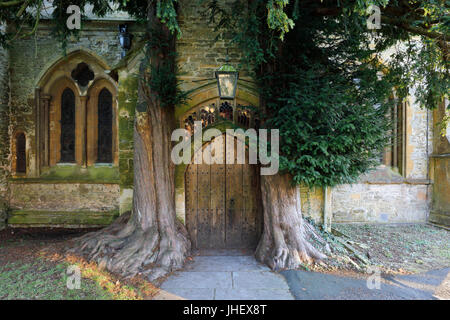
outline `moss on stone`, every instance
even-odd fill
[[[75,165],[65,166],[60,166],[59,165],[43,170],[39,178],[14,178],[10,181],[27,182],[36,182],[38,181],[43,183],[47,182],[51,183],[58,182],[71,182],[75,183],[78,182],[101,183],[118,183],[120,178],[119,173],[119,168],[111,166],[102,166],[98,167],[94,166],[86,168],[81,168],[83,167]]]
[[[21,210],[15,210],[10,212],[8,219],[8,225],[17,226],[50,225],[67,226],[99,226],[108,225],[113,222],[120,213],[116,210],[109,212],[98,212],[78,211],[74,212],[54,211],[43,211]]]
[[[133,165],[133,151],[134,119],[138,96],[138,76],[135,74],[129,74],[125,71],[120,73],[118,100],[119,102],[119,159],[120,184],[121,188],[133,187],[133,178],[134,174]]]

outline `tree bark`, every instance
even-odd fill
[[[291,176],[287,174],[281,175],[277,174],[272,176],[261,176],[261,188],[264,216],[264,226],[262,236],[257,248],[255,256],[261,262],[266,264],[271,268],[275,270],[286,269],[295,269],[301,266],[302,263],[310,263],[316,260],[324,259],[326,256],[323,254],[311,244],[314,240],[323,243],[320,236],[315,233],[314,228],[309,225],[302,217],[301,208],[301,202],[298,187],[292,185],[292,181]]]
[[[165,66],[175,66],[174,60],[175,38],[165,25],[160,22],[155,13],[155,4],[152,0],[149,5],[148,14],[149,24],[148,28],[151,46],[140,68],[139,99],[138,105],[146,108],[139,107],[136,113],[134,128],[134,188],[132,213],[121,216],[110,226],[99,231],[86,235],[78,240],[80,245],[70,251],[84,256],[110,271],[126,276],[133,276],[137,274],[145,274],[151,281],[182,267],[186,258],[190,253],[190,243],[184,225],[176,219],[174,189],[174,165],[171,160],[171,136],[174,125],[174,106],[161,105],[159,93],[150,85],[153,72]]]

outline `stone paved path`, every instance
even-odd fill
[[[267,267],[257,262],[254,257],[250,256],[234,255],[211,255],[207,256],[195,256],[192,262],[188,263],[184,270],[176,273],[168,278],[161,286],[161,289],[186,299],[195,300],[226,300],[230,299],[237,300],[290,300],[294,299],[289,290],[289,287],[284,277],[277,273],[273,272]]]
[[[367,279],[359,279],[334,275],[294,270],[281,271],[281,274],[286,278],[292,292],[297,300],[346,300],[350,299],[363,300],[407,300],[450,299],[450,268],[434,270],[424,273],[412,275],[392,276],[384,277],[380,283],[379,289],[369,289],[367,285]]]

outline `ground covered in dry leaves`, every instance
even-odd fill
[[[442,228],[426,224],[371,225],[342,224],[332,227],[340,233],[341,238],[345,239],[360,253],[366,257],[371,265],[380,267],[383,272],[388,274],[409,273],[417,273],[446,268],[450,267],[450,231]]]
[[[0,299],[152,299],[160,290],[140,277],[126,280],[100,269],[94,264],[73,256],[64,257],[62,253],[67,246],[73,245],[73,239],[89,231],[45,228],[36,228],[32,229],[7,229],[0,232]],[[409,274],[450,267],[450,231],[425,224],[415,224],[413,225],[334,225],[332,234],[322,234],[331,247],[330,259],[322,263],[304,267],[308,270],[346,275],[364,274],[369,266],[377,266],[385,274]],[[80,290],[71,290],[67,288],[68,268],[71,264],[80,267],[82,277]]]

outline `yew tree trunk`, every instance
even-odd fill
[[[311,242],[316,240],[321,242],[320,237],[302,216],[300,194],[297,187],[292,184],[291,176],[287,174],[281,175],[277,174],[273,175],[261,176],[261,194],[263,205],[263,215],[264,223],[263,232],[255,254],[257,259],[261,262],[266,264],[274,270],[299,268],[302,263],[310,263],[314,261],[324,259],[326,256],[313,246]]]
[[[157,76],[158,70],[174,68],[175,37],[155,15],[155,1],[149,1],[148,17],[149,21],[149,49],[140,69],[139,99],[134,126],[134,188],[132,212],[121,216],[112,225],[99,231],[86,235],[78,240],[82,244],[71,250],[84,256],[110,271],[126,276],[142,274],[153,280],[183,266],[185,259],[190,253],[190,243],[184,226],[176,219],[174,189],[174,166],[170,156],[172,144],[171,136],[174,125],[174,107],[162,103],[160,93],[150,86],[152,78]]]

